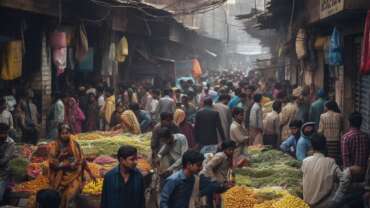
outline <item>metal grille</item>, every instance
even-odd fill
[[[362,130],[368,133],[370,133],[370,75],[359,75],[356,83],[354,96],[355,94],[355,109],[361,113],[363,118]],[[356,63],[359,69],[361,58],[361,45],[362,39],[363,38],[359,37],[354,41],[355,47],[355,57]]]
[[[362,115],[363,119],[362,130],[368,133],[370,133],[370,75],[366,75],[368,76],[362,76],[361,81],[360,90],[361,94],[361,98],[360,111]]]

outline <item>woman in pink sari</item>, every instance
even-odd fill
[[[82,124],[85,119],[85,115],[84,114],[80,108],[78,103],[77,102],[73,97],[69,97],[66,104],[65,111],[65,123],[69,124],[72,130],[72,134],[76,134],[81,132]]]

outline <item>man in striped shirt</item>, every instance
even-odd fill
[[[341,146],[343,165],[344,168],[356,166],[361,168],[360,174],[357,178],[362,181],[366,170],[368,161],[369,153],[369,136],[365,133],[360,130],[362,122],[362,117],[360,113],[355,112],[350,115],[349,120],[351,129],[347,133],[342,136]]]

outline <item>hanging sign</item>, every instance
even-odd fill
[[[333,15],[339,12],[344,10],[344,0],[320,0],[320,19],[322,19]]]

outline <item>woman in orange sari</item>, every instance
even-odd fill
[[[60,208],[67,208],[81,190],[83,179],[83,173],[86,168],[88,172],[86,163],[83,157],[83,154],[77,142],[72,139],[71,134],[71,129],[68,124],[64,124],[59,127],[59,138],[50,144],[49,155],[49,181],[51,188],[52,188],[60,192],[62,199]]]

